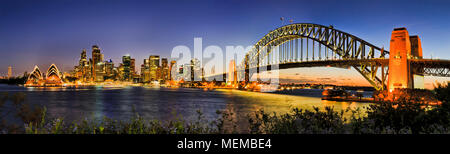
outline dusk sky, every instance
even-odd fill
[[[88,52],[88,57],[91,57],[91,46],[97,44],[101,49],[106,59],[111,59],[117,64],[121,61],[122,55],[129,54],[136,59],[136,65],[138,70],[143,59],[154,53],[169,58],[173,47],[180,45],[187,45],[193,50],[194,37],[203,37],[203,47],[216,44],[224,49],[228,45],[238,45],[247,46],[252,45],[271,30],[281,26],[280,16],[298,23],[315,23],[325,25],[332,25],[337,29],[350,33],[375,45],[389,50],[389,43],[391,32],[395,27],[406,27],[411,35],[419,35],[422,41],[423,52],[424,58],[431,58],[450,59],[450,0],[436,1],[411,0],[405,1],[366,1],[362,0],[348,1],[336,0],[322,1],[318,0],[310,1],[297,0],[293,1],[239,1],[197,0],[189,1],[179,0],[143,1],[91,0],[87,1],[77,0],[57,0],[53,1],[39,0],[0,0],[0,7],[0,75],[6,75],[8,65],[12,66],[14,75],[21,75],[25,71],[30,72],[36,64],[44,71],[53,62],[63,71],[69,71],[79,61],[81,49],[86,48]],[[320,69],[305,69],[312,72],[301,77],[320,75],[329,76],[343,76],[335,80],[346,80],[355,78],[354,82],[365,81],[355,70],[322,68]],[[299,70],[283,71],[289,76],[298,76]]]

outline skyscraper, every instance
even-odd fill
[[[8,78],[11,78],[12,76],[12,67],[10,65],[8,68]]]
[[[146,83],[150,82],[150,60],[148,59],[144,59],[144,62],[141,67],[141,72],[142,82]]]
[[[88,60],[87,62],[87,58],[86,49],[83,49],[81,55],[80,54],[79,66],[87,66]]]
[[[169,78],[169,69],[168,62],[167,58],[162,58],[161,61],[161,79],[165,81],[167,81]]]
[[[97,45],[93,45],[92,48],[92,55],[93,63],[96,64],[101,61],[102,58],[101,51]]]
[[[174,60],[172,60],[169,66],[169,68],[168,72],[169,72],[168,76],[168,80],[173,80],[173,77],[171,76],[175,75],[176,71],[177,72],[176,68],[175,64],[176,66],[176,61]],[[174,68],[175,66],[175,70]]]
[[[106,70],[105,67],[105,62],[101,61],[97,63],[95,67],[95,73],[96,75],[95,82],[102,82],[104,81],[104,77],[106,73],[105,70]]]
[[[191,81],[200,81],[201,79],[202,74],[202,70],[200,65],[200,61],[197,59],[195,58],[191,60],[190,64],[191,68],[190,67],[191,73]]]
[[[114,64],[112,60],[110,59],[109,61],[105,61],[105,75],[108,79],[112,79],[114,78],[114,74],[113,70],[114,68]]]
[[[182,68],[182,70],[180,74],[183,80],[184,78],[184,81],[192,81],[193,79],[193,75],[192,70],[193,68],[191,63],[187,63],[181,66]]]
[[[80,55],[79,65],[77,66],[75,66],[75,77],[77,77],[80,81],[85,82],[90,78],[91,71],[89,67],[89,61],[87,59],[86,49],[83,49],[81,54]]]
[[[140,75],[142,80],[140,81],[145,82],[144,80],[145,76],[144,77],[145,72],[145,68],[144,64],[141,64],[141,66]],[[145,60],[144,59],[144,61],[145,61]]]
[[[135,64],[135,60],[133,57],[130,62],[130,70],[131,78],[133,78],[136,74]]]
[[[159,61],[160,63],[160,56],[158,55],[152,55],[149,57],[150,65],[150,79],[151,81],[155,81],[160,79],[160,72],[159,70],[160,66]]]
[[[131,81],[131,68],[130,70],[131,64],[131,57],[128,55],[126,55],[122,57],[122,65],[123,63],[122,68],[123,66],[122,79],[124,81]]]
[[[97,45],[93,45],[92,48],[92,63],[91,63],[93,80],[96,81],[98,81],[98,77],[97,76],[99,75],[99,71],[102,71],[99,68],[98,64],[102,61],[102,57],[101,52],[98,46]],[[103,80],[102,78],[101,80]]]

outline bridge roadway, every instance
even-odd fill
[[[340,59],[332,60],[328,59],[328,60],[305,61],[297,62],[285,62],[278,65],[278,69],[302,68],[303,67],[329,67],[348,68],[354,66],[360,66],[365,65],[370,63],[376,66],[382,66],[389,67],[389,59],[381,58],[374,58],[372,59],[356,59],[352,60],[350,59],[344,60]],[[450,60],[432,59],[409,59],[409,64],[410,62],[412,68],[424,68],[424,75],[433,76],[450,77]],[[206,76],[208,78],[217,77],[221,74],[225,78],[227,73],[218,74]],[[267,65],[267,71],[272,69],[270,65]]]

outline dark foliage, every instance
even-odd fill
[[[47,134],[96,134],[100,133],[115,134],[199,134],[232,133],[275,134],[295,134],[299,133],[304,134],[411,134],[450,133],[450,120],[449,99],[450,83],[445,84],[438,84],[433,92],[436,98],[443,103],[438,106],[429,106],[426,100],[410,100],[420,97],[405,97],[393,103],[389,102],[379,103],[371,105],[363,110],[359,109],[342,111],[336,111],[331,107],[327,107],[323,110],[316,108],[312,110],[293,109],[291,113],[279,115],[275,114],[268,114],[261,110],[248,115],[248,131],[238,131],[234,114],[229,111],[220,111],[216,112],[222,116],[219,119],[211,122],[204,120],[202,112],[198,111],[198,120],[190,121],[183,120],[181,116],[174,114],[175,120],[168,121],[148,120],[144,119],[136,113],[130,120],[124,121],[119,121],[108,118],[98,119],[76,121],[68,122],[61,118],[52,119],[46,118],[46,109],[43,107],[27,105],[24,101],[25,97],[23,93],[17,93],[11,96],[6,93],[0,94],[0,121],[0,133],[24,133]],[[6,119],[7,115],[11,115],[19,119],[23,125],[19,125],[8,123]],[[345,118],[344,112],[350,112],[352,116]],[[5,107],[7,103],[11,103],[9,107]]]
[[[23,76],[25,77],[17,77],[6,79],[0,79],[0,84],[5,84],[16,85],[25,84],[25,83],[27,79],[27,77]]]

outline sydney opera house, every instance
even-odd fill
[[[27,82],[26,80],[25,86],[31,87],[38,86],[46,86],[50,87],[55,86],[61,86],[63,83],[62,78],[62,74],[58,69],[55,64],[52,64],[48,69],[46,73],[42,73],[38,66],[35,66],[34,69],[28,77]]]

